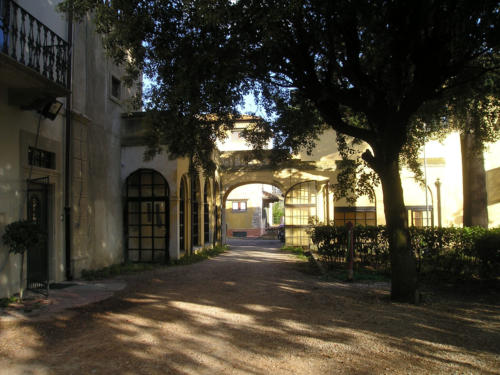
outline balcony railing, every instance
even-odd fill
[[[61,85],[66,87],[67,83],[68,55],[68,43],[60,37],[57,34],[12,0],[0,0],[0,51],[13,59],[23,65],[33,69],[48,79]]]

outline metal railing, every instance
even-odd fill
[[[61,85],[66,87],[67,83],[68,55],[68,43],[48,27],[42,23],[27,11],[12,0],[0,0],[0,51],[21,64],[33,69],[48,79]]]

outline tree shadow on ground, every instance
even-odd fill
[[[492,374],[499,368],[500,342],[499,304],[479,301],[463,303],[460,299],[448,299],[418,306],[390,303],[387,284],[347,284],[323,281],[317,277],[296,272],[296,259],[275,249],[236,249],[211,260],[193,265],[162,269],[127,277],[128,287],[106,301],[76,309],[46,322],[22,322],[8,338],[18,337],[19,342],[0,346],[1,369],[17,369],[24,374],[95,374],[236,373],[257,374],[280,373],[341,373],[348,374],[465,372]],[[7,336],[0,332],[0,342]]]

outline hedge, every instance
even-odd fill
[[[488,230],[480,227],[472,227],[458,228],[454,227],[444,228],[426,227],[422,228],[410,227],[411,248],[416,258],[418,271],[421,277],[430,278],[438,277],[456,280],[463,279],[494,279],[499,277],[500,263],[500,228]],[[354,231],[354,254],[356,263],[371,267],[384,272],[390,272],[390,259],[386,226],[355,226]],[[330,267],[346,262],[347,246],[347,228],[322,225],[311,228],[311,238],[322,261]]]

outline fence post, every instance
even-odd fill
[[[347,233],[347,241],[348,259],[349,257],[348,266],[348,281],[353,281],[353,260],[354,256],[353,251],[353,223],[349,221],[346,225]]]

